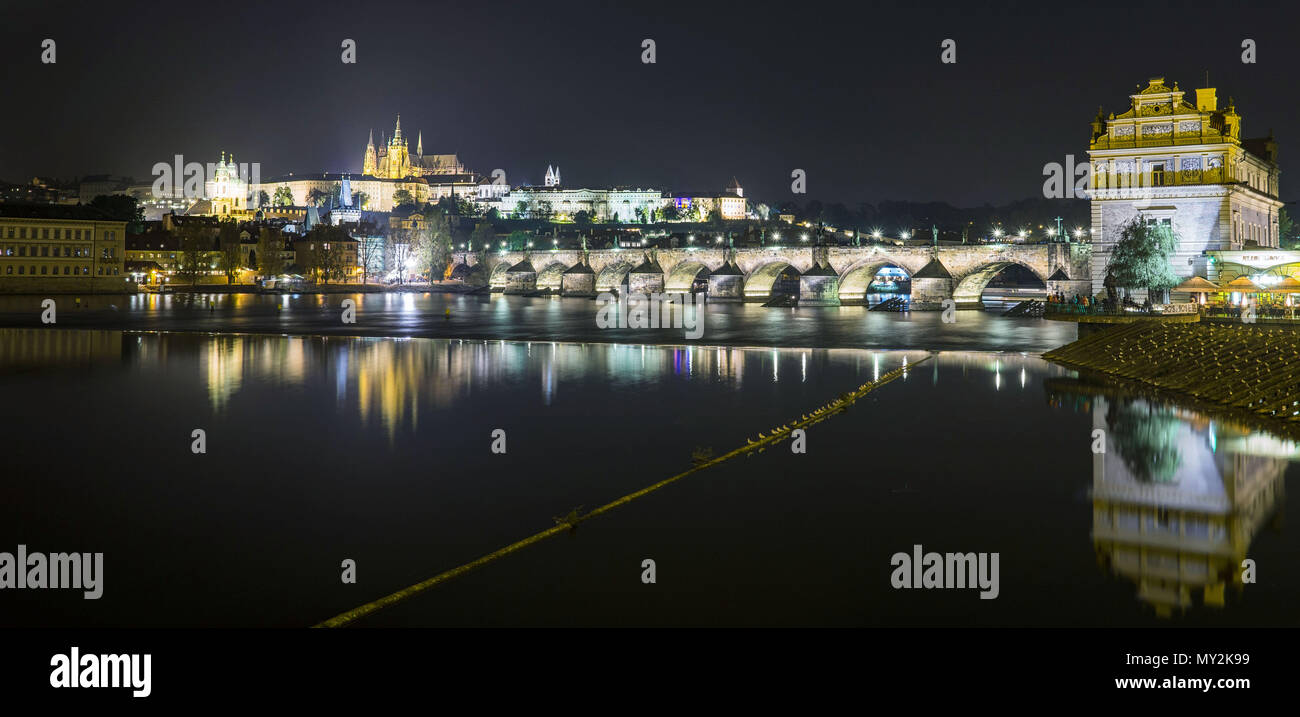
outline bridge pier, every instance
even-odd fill
[[[819,264],[801,275],[798,306],[837,306],[841,304],[839,297],[839,276],[833,269]]]
[[[595,272],[586,264],[581,262],[564,271],[561,277],[560,295],[566,297],[594,298],[597,294],[595,286]]]
[[[533,292],[537,290],[537,273],[531,262],[527,258],[506,270],[506,282],[503,293],[510,294],[515,294]]]
[[[662,269],[656,261],[647,256],[642,264],[630,270],[628,277],[628,290],[630,294],[639,294],[647,295],[664,293],[665,279]]]
[[[744,276],[740,269],[729,261],[716,271],[712,272],[708,278],[708,288],[707,301],[712,302],[727,303],[744,302]]]

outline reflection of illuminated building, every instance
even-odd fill
[[[122,331],[43,329],[0,329],[0,374],[12,371],[56,367],[74,367],[97,363],[116,362],[121,360],[123,355],[123,335]]]
[[[1105,431],[1106,453],[1094,454],[1093,503],[1093,540],[1100,564],[1138,584],[1138,598],[1152,605],[1161,617],[1193,605],[1193,595],[1209,606],[1224,606],[1226,585],[1231,582],[1241,590],[1242,565],[1253,537],[1281,502],[1287,457],[1296,453],[1295,445],[1213,421],[1191,413],[1138,400],[1095,397],[1093,427]]]

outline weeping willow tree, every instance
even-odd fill
[[[1181,281],[1173,272],[1170,261],[1179,244],[1179,238],[1169,225],[1147,223],[1138,216],[1122,227],[1119,239],[1112,249],[1106,269],[1106,285],[1128,290],[1145,289],[1150,297],[1162,295]]]
[[[1185,424],[1168,408],[1153,405],[1144,401],[1122,400],[1108,404],[1106,416],[1112,444],[1135,479],[1147,483],[1175,483],[1182,463],[1178,440]]]

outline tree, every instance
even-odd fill
[[[430,282],[444,277],[450,264],[452,245],[452,217],[448,206],[441,204],[429,207],[424,211],[425,225],[424,231],[419,232],[415,254],[419,263],[429,271]]]
[[[398,280],[403,282],[409,270],[409,263],[413,255],[412,246],[418,239],[412,229],[398,228],[390,231],[385,240],[385,252],[391,259],[390,266],[395,267]]]
[[[410,191],[404,189],[400,189],[394,192],[393,199],[394,205],[396,206],[415,205],[415,200]]]
[[[527,245],[531,235],[528,232],[517,230],[508,235],[508,246],[510,251],[522,251],[527,249]]]
[[[292,206],[295,202],[291,191],[287,185],[282,185],[276,188],[272,204],[275,206]]]
[[[237,223],[233,221],[222,221],[220,227],[218,237],[222,269],[227,277],[228,285],[233,283],[241,270],[242,260],[241,252],[240,231]]]
[[[102,212],[109,218],[117,221],[132,222],[144,222],[143,208],[139,204],[135,197],[120,194],[100,195],[93,198],[89,206]]]
[[[366,192],[357,191],[352,194],[352,206],[361,209],[367,208],[369,201],[369,196]]]
[[[528,202],[524,200],[521,200],[517,202],[514,213],[514,217],[518,219],[528,218],[529,208]]]
[[[271,202],[270,196],[263,190],[259,190],[257,197],[257,206],[260,207],[268,206]]]
[[[1300,225],[1292,219],[1286,209],[1284,208],[1279,211],[1279,247],[1286,249],[1293,249],[1300,245]]]
[[[180,277],[192,285],[196,284],[198,277],[208,269],[207,255],[211,249],[211,242],[206,229],[196,224],[186,224],[178,229],[181,258],[179,269]]]
[[[278,231],[266,227],[260,229],[256,253],[258,261],[258,268],[261,275],[265,277],[278,276],[283,270],[283,263],[281,254],[283,245],[282,239]]]
[[[315,206],[320,207],[331,197],[331,193],[322,190],[314,187],[308,193],[308,203]]]
[[[489,222],[484,221],[477,224],[470,237],[471,245],[481,250],[485,250],[490,249],[496,240],[496,234],[494,226]]]
[[[574,214],[573,218],[576,224],[583,225],[587,225],[591,224],[593,220],[592,213],[587,210],[580,210]]]
[[[1170,258],[1177,249],[1179,238],[1169,225],[1148,223],[1138,216],[1121,228],[1120,237],[1112,250],[1108,263],[1106,280],[1118,288],[1129,289],[1146,289],[1152,301],[1157,292],[1163,293],[1179,283],[1170,265]]]
[[[358,232],[362,235],[357,237],[358,245],[358,257],[364,284],[368,283],[369,275],[382,267],[382,257],[383,247],[382,242],[375,242],[372,237],[368,236],[369,232]]]
[[[670,203],[662,209],[661,216],[664,221],[676,221],[681,219],[681,213],[675,203]]]

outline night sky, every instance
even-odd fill
[[[502,167],[511,183],[540,183],[547,164],[560,165],[566,185],[633,185],[675,190],[721,190],[733,175],[761,202],[804,198],[790,195],[791,169],[807,170],[808,198],[849,204],[897,199],[972,205],[1041,196],[1043,164],[1086,155],[1089,124],[1100,104],[1108,113],[1125,110],[1129,93],[1152,76],[1164,76],[1190,92],[1209,74],[1222,103],[1234,96],[1248,137],[1275,131],[1280,147],[1283,199],[1300,195],[1300,102],[1293,82],[1300,63],[1296,5],[1228,3],[1128,5],[1042,3],[988,8],[937,5],[791,2],[785,3],[350,2],[272,3],[13,3],[3,0],[0,55],[6,69],[1,114],[0,179],[21,183],[36,175],[66,178],[97,173],[129,174],[145,182],[153,164],[181,153],[190,161],[213,162],[224,149],[243,162],[261,162],[263,175],[360,170],[368,130],[389,132],[399,111],[413,153],[417,130],[423,130],[425,153],[457,153],[471,169],[485,174]],[[957,65],[939,63],[942,39],[957,40]],[[57,65],[40,64],[41,40],[57,41]],[[340,62],[343,38],[357,41],[357,65]],[[1258,64],[1241,63],[1243,38],[1257,42]],[[644,38],[657,42],[657,63],[641,63]]]

